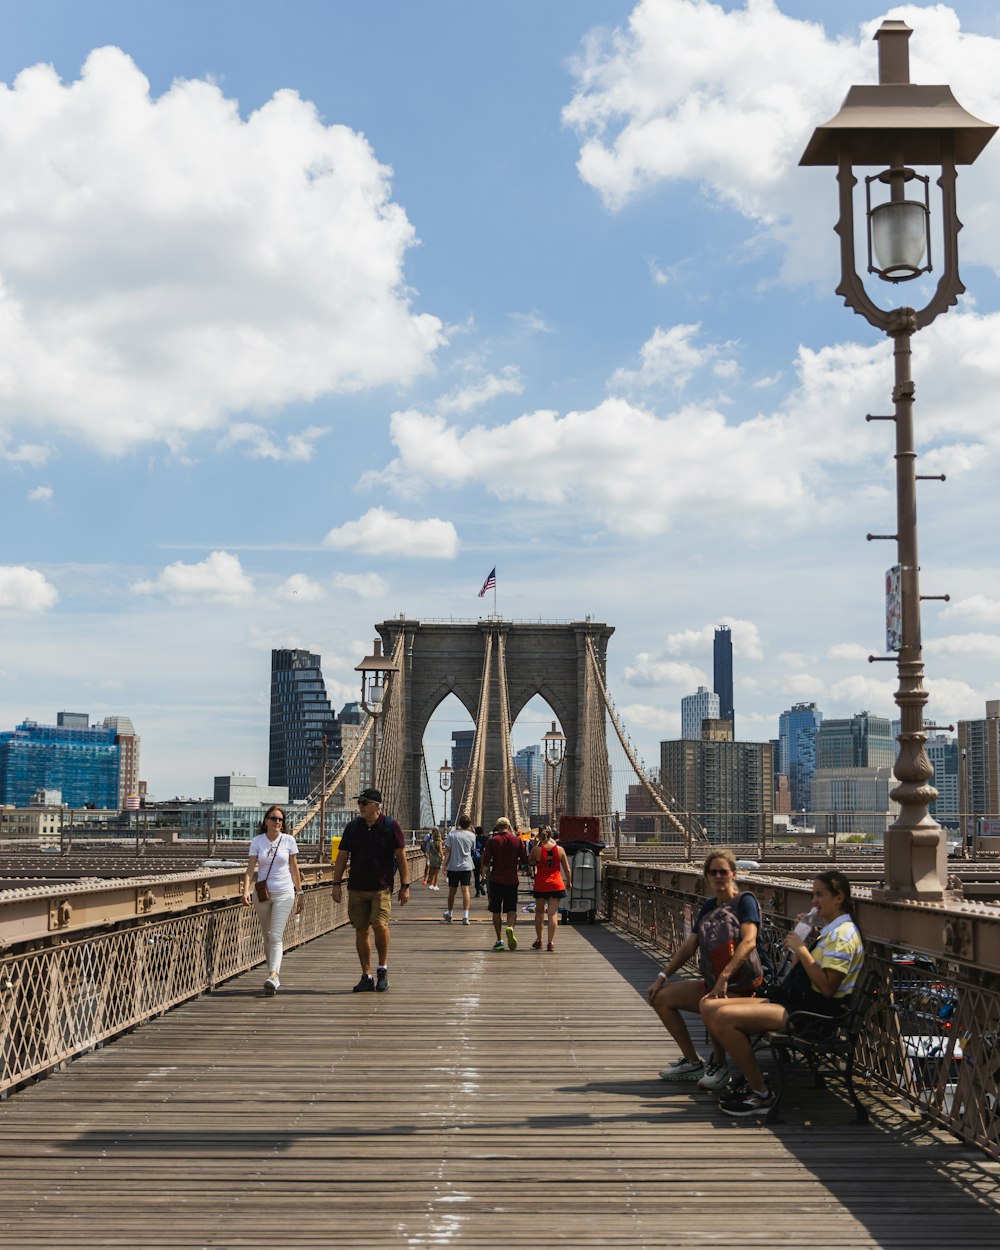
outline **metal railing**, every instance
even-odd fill
[[[970,962],[977,949],[993,951],[992,936],[969,934],[970,958],[957,960],[941,944],[936,950],[925,940],[923,951],[880,936],[865,936],[866,963],[880,972],[881,987],[861,1045],[859,1067],[869,1081],[964,1140],[976,1144],[994,1158],[1000,1159],[1000,968]],[[697,874],[683,869],[607,863],[604,874],[604,903],[609,920],[664,954],[682,944],[705,897]],[[757,883],[751,878],[745,883],[761,901],[765,942],[778,951],[797,914],[807,909],[810,892],[805,882]],[[865,901],[858,907],[863,929],[905,931],[907,917],[941,917],[941,908],[896,906]],[[1000,926],[1000,909],[967,904],[935,929],[947,936],[950,927]]]
[[[42,946],[37,939],[0,957],[0,1094],[59,1067],[66,1062],[255,966],[265,958],[264,942],[256,911],[231,898],[187,907],[178,914],[123,920],[112,928],[53,935]],[[284,946],[289,950],[347,923],[347,895],[335,906],[327,882],[311,886],[306,882],[302,915],[289,917],[284,936]],[[408,850],[412,873],[423,861],[422,851]]]

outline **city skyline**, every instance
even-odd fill
[[[0,725],[12,726],[58,705],[131,716],[142,738],[143,775],[157,796],[200,793],[214,773],[268,774],[269,652],[297,647],[320,653],[332,704],[357,700],[356,664],[370,651],[375,623],[393,617],[474,619],[493,602],[477,593],[495,566],[498,612],[510,620],[606,620],[609,689],[647,762],[680,733],[680,697],[712,683],[714,630],[731,629],[739,738],[768,741],[784,708],[813,701],[830,716],[894,715],[895,671],[866,661],[884,650],[883,585],[891,547],[864,538],[894,527],[892,450],[884,426],[863,421],[890,404],[890,348],[836,297],[836,185],[832,171],[797,167],[811,130],[836,112],[850,84],[876,80],[875,27],[891,12],[910,22],[912,80],[949,83],[970,113],[1000,123],[1000,14],[987,2],[908,6],[714,3],[697,0],[513,0],[508,6],[331,6],[307,0],[287,14],[260,0],[148,7],[42,0],[9,16],[0,62],[0,136],[8,183],[0,215],[0,364],[0,471],[11,518],[0,551]],[[992,542],[1000,438],[990,413],[1000,338],[1000,139],[958,177],[961,271],[969,294],[913,341],[919,471],[949,476],[919,491],[922,591],[952,598],[923,608],[929,720],[975,719],[1000,692],[1000,582]],[[468,719],[447,699],[424,742],[431,763]],[[536,699],[513,729],[514,750],[541,737],[552,712]]]

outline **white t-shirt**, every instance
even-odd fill
[[[289,856],[297,856],[298,850],[294,837],[288,834],[282,834],[272,843],[265,834],[258,834],[251,841],[248,855],[258,857],[257,872],[257,881],[264,880],[271,895],[278,895],[294,892],[294,883],[289,867]]]
[[[456,827],[451,830],[447,836],[445,843],[446,848],[451,848],[447,864],[447,871],[452,872],[474,871],[474,864],[472,853],[475,842],[475,834],[470,830],[461,829]]]

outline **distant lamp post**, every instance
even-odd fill
[[[450,819],[448,811],[448,795],[452,788],[454,770],[449,764],[446,759],[438,770],[439,778],[439,786],[443,795],[443,816],[444,828],[446,829],[449,823]]]
[[[543,736],[543,749],[545,762],[549,769],[549,790],[550,794],[549,815],[549,820],[554,830],[557,822],[556,805],[557,786],[556,773],[564,758],[566,743],[565,736],[556,728],[556,721],[552,721],[552,729]]]
[[[361,704],[363,709],[373,720],[370,780],[371,788],[377,788],[377,765],[378,721],[384,710],[384,699],[387,685],[392,673],[398,670],[398,665],[389,658],[383,656],[381,640],[376,638],[373,645],[373,654],[365,658],[354,670],[361,673]]]
[[[893,340],[895,365],[894,414],[881,418],[896,422],[897,533],[867,537],[895,540],[901,575],[902,626],[895,700],[900,710],[899,754],[894,769],[898,784],[890,796],[900,804],[899,816],[885,834],[885,898],[942,899],[947,883],[947,844],[940,827],[927,810],[938,794],[930,783],[934,772],[927,755],[923,709],[928,697],[923,685],[913,415],[914,386],[910,374],[911,336],[953,305],[965,288],[959,276],[957,238],[961,225],[956,212],[956,164],[972,164],[998,129],[968,114],[945,85],[920,86],[909,83],[909,27],[902,21],[885,21],[875,36],[879,49],[879,84],[851,87],[837,116],[816,129],[799,163],[804,166],[829,165],[838,167],[840,217],[835,229],[840,238],[841,274],[837,292],[849,307]],[[931,300],[920,311],[906,306],[885,312],[871,299],[857,270],[854,231],[854,166],[883,168],[865,179],[868,272],[893,285],[915,279],[932,269],[930,177],[915,173],[913,165],[938,169],[936,201],[940,202],[941,274]]]
[[[530,802],[531,792],[530,787],[525,787],[522,792],[522,796],[524,803],[524,816],[529,830],[531,826],[530,811]]]

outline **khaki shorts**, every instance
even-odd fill
[[[366,930],[372,925],[385,925],[389,922],[391,910],[391,891],[387,890],[365,891],[348,889],[348,920],[356,930]]]

